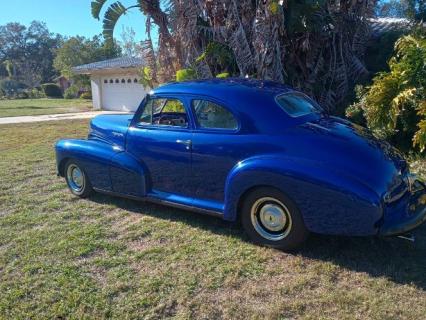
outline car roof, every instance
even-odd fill
[[[232,93],[248,94],[253,93],[272,96],[274,97],[278,94],[293,91],[291,87],[277,82],[266,80],[262,80],[243,78],[234,78],[220,79],[215,78],[211,79],[195,80],[188,81],[167,83],[153,90],[154,94],[169,93],[189,93],[205,95],[213,97],[223,98],[225,94]]]
[[[167,83],[151,91],[152,95],[182,94],[197,95],[209,97],[217,100],[223,103],[234,112],[239,115],[241,122],[241,132],[278,132],[285,127],[296,124],[302,120],[302,117],[296,119],[291,117],[279,107],[275,100],[277,95],[292,92],[297,92],[292,87],[272,81],[241,78],[233,78],[221,79],[213,78],[215,79],[197,80]]]

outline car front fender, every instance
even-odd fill
[[[136,161],[131,155],[124,151],[122,147],[97,140],[64,139],[57,142],[55,146],[58,175],[65,176],[64,169],[65,164],[68,159],[74,159],[80,163],[88,176],[94,188],[104,191],[114,192],[119,194],[137,196],[144,196],[146,192],[145,187],[145,178],[143,166]]]
[[[89,178],[94,188],[96,188],[108,191],[112,191],[112,186],[109,172],[110,168],[111,158],[117,153],[122,151],[121,149],[107,143],[96,140],[64,139],[57,142],[55,147],[58,173],[59,175],[64,176],[65,175],[64,168],[65,164],[68,159],[74,159],[78,161],[85,171]]]
[[[237,216],[240,202],[246,193],[255,187],[264,186],[274,187],[282,191],[294,201],[302,213],[306,226],[310,231],[319,233],[336,234],[372,235],[377,233],[377,223],[383,215],[380,198],[375,192],[362,182],[351,176],[334,170],[323,164],[307,159],[297,159],[280,155],[266,155],[253,157],[240,162],[233,168],[227,178],[225,189],[225,202],[224,219],[229,220],[235,220]]]

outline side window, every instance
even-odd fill
[[[215,103],[205,100],[193,100],[192,105],[198,124],[201,128],[222,129],[229,129],[233,130],[238,128],[238,123],[232,113],[223,107]]]
[[[168,99],[163,108],[162,111],[164,113],[168,112],[169,113],[186,113],[183,105],[182,102],[176,99]]]
[[[152,124],[152,107],[154,99],[150,99],[146,104],[143,111],[141,116],[139,120],[139,123],[146,124]]]
[[[146,124],[152,124],[156,125],[165,126],[188,127],[188,118],[183,104],[180,100],[176,99],[162,98],[153,98],[148,101],[140,118],[139,123]]]

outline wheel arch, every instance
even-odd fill
[[[268,184],[257,184],[259,185],[254,185],[246,189],[240,196],[238,200],[237,207],[237,209],[235,218],[237,221],[240,217],[242,207],[243,203],[245,200],[249,195],[250,194],[256,190],[264,188],[267,188],[274,189],[281,192],[285,194],[285,192],[275,186]]]
[[[64,177],[65,177],[65,166],[67,162],[71,159],[73,158],[69,157],[63,157],[59,162],[57,166],[58,174],[59,176]]]

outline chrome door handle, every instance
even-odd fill
[[[178,139],[177,138],[176,143],[181,144],[182,144],[186,145],[186,149],[190,150],[189,149],[191,148],[192,142],[191,140],[182,140]]]

